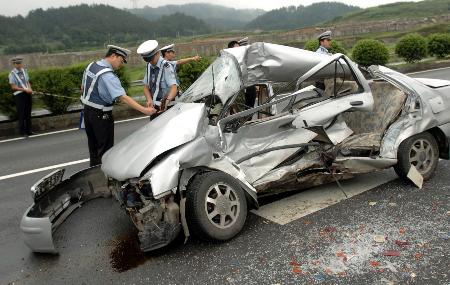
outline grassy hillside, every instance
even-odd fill
[[[262,15],[250,22],[247,26],[248,29],[277,30],[282,30],[295,29],[315,25],[322,22],[327,21],[341,15],[360,10],[360,7],[350,6],[342,3],[334,2],[322,2],[306,6],[301,5],[297,7],[292,6],[273,10],[266,13],[267,14]]]
[[[167,5],[155,8],[147,6],[139,9],[133,9],[127,10],[135,14],[149,20],[157,20],[163,16],[175,13],[182,13],[202,20],[206,22],[211,29],[216,30],[220,30],[239,29],[243,27],[252,20],[266,12],[261,9],[236,9],[217,5],[202,3],[189,3],[191,4],[177,5]]]
[[[110,43],[134,43],[150,38],[163,37],[191,36],[195,34],[204,34],[211,31],[202,20],[182,14],[176,14],[162,17],[155,21],[150,21],[123,10],[104,5],[79,5],[70,7],[44,10],[40,9],[32,11],[25,17],[20,16],[12,17],[0,16],[0,45],[7,54],[46,51],[72,50],[87,47],[98,47]]]
[[[424,0],[426,1],[414,2],[401,2],[378,6],[369,8],[343,16],[336,18],[329,23],[337,23],[335,24],[362,22],[382,20],[409,19],[408,18],[428,17],[450,13],[450,0]]]

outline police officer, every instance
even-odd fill
[[[29,76],[27,70],[23,68],[23,57],[15,57],[11,59],[14,69],[10,72],[9,77],[9,83],[13,92],[14,98],[16,105],[18,116],[18,123],[20,135],[27,136],[34,134],[31,128],[31,116],[32,102],[31,95],[33,92],[31,85],[29,81]]]
[[[85,128],[88,140],[88,144],[90,156],[90,166],[101,164],[102,155],[114,145],[114,122],[112,114],[113,103],[118,100],[147,115],[155,114],[156,110],[152,107],[144,107],[127,95],[118,78],[114,71],[119,68],[125,63],[130,52],[129,50],[113,45],[107,45],[108,51],[103,59],[89,64],[86,69],[83,76],[81,100],[84,106],[84,116]]]
[[[176,60],[175,59],[175,55],[174,44],[170,44],[160,49],[162,57],[172,65],[174,69],[178,86],[180,86],[180,83],[179,78],[177,74],[177,70],[178,66],[194,61],[197,61],[201,59],[201,57],[197,55],[193,57]],[[177,95],[179,95],[179,91],[178,89]]]
[[[178,91],[178,85],[174,68],[169,62],[161,57],[161,53],[158,47],[158,42],[154,40],[148,40],[140,45],[137,50],[137,53],[140,54],[147,63],[146,70],[143,82],[144,84],[144,95],[147,97],[147,106],[154,106],[159,112],[150,117],[153,119],[158,115],[166,110],[170,103],[170,102],[174,100]]]
[[[175,71],[177,71],[177,67],[184,64],[194,61],[197,61],[201,59],[201,57],[197,55],[193,57],[180,59],[179,60],[175,60],[175,55],[174,44],[170,44],[160,49],[162,57],[167,61],[173,66]]]
[[[318,53],[329,55],[331,55],[332,54],[328,51],[331,47],[331,39],[332,41],[331,35],[331,31],[325,31],[318,36],[319,46],[319,48],[315,51]]]

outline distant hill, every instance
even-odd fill
[[[371,21],[384,20],[406,19],[411,18],[436,16],[450,13],[450,0],[425,0],[427,1],[413,2],[401,2],[388,4],[375,7],[367,8],[363,10],[345,15],[337,18],[328,23],[351,23]]]
[[[294,29],[318,24],[325,21],[329,21],[339,16],[361,10],[361,8],[336,2],[321,2],[305,6],[301,5],[297,7],[293,6],[272,10],[258,17],[249,23],[246,27],[249,29],[276,30],[283,30]]]
[[[204,3],[189,3],[191,4],[177,5],[169,5],[153,8],[148,6],[138,9],[131,9],[127,11],[147,19],[150,20],[157,20],[163,16],[178,13],[182,13],[186,15],[195,17],[204,21],[215,31],[221,30],[242,29],[248,23],[257,17],[267,12],[261,9],[236,9],[223,6]]]
[[[162,17],[155,21],[150,21],[123,10],[104,5],[79,5],[70,7],[44,10],[40,9],[31,11],[26,17],[19,16],[9,17],[0,16],[0,45],[5,53],[23,53],[41,51],[72,50],[84,47],[98,47],[110,43],[131,43],[135,44],[145,39],[161,37],[191,36],[195,34],[205,34],[211,31],[203,21],[183,14],[178,14]]]

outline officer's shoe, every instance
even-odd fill
[[[138,193],[134,192],[129,192],[127,196],[127,199],[126,204],[128,208],[132,208],[141,207],[143,204],[139,197]]]

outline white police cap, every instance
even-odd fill
[[[174,46],[176,46],[172,43],[173,44],[167,45],[165,46],[160,49],[160,51],[165,52],[174,51]]]
[[[157,53],[159,51],[158,46],[158,42],[155,40],[150,40],[146,41],[139,46],[137,50],[137,53],[144,57],[150,57]]]
[[[12,59],[11,57],[11,62],[15,64],[19,64],[22,63],[23,59],[23,57],[13,57]]]
[[[331,31],[327,30],[329,31],[326,31],[322,33],[317,37],[319,41],[325,39],[331,39]]]
[[[243,46],[248,45],[249,41],[249,38],[247,37],[244,38],[239,40],[238,42],[239,46]]]
[[[129,50],[118,46],[112,45],[107,45],[108,51],[110,51],[123,57],[125,64],[127,61],[127,59],[128,55],[132,52]]]

